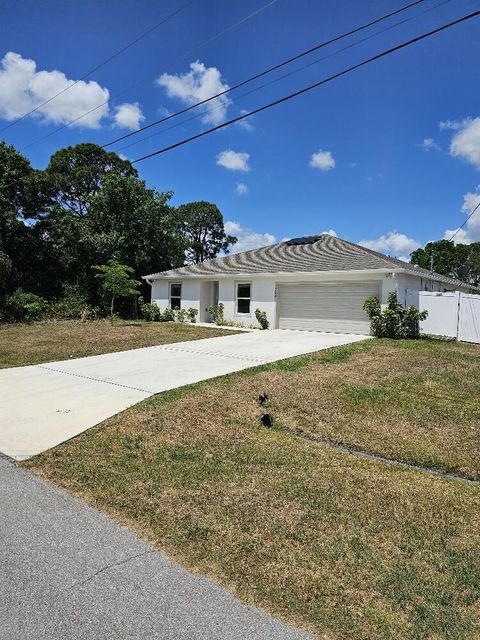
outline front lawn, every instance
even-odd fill
[[[140,321],[128,322],[117,320],[113,325],[107,320],[81,322],[82,321],[51,321],[28,324],[0,324],[0,368],[28,365],[66,359],[71,354],[75,357],[80,357],[183,341],[220,336],[232,332],[213,328],[198,327],[192,324],[170,323],[148,323]]]
[[[310,630],[326,640],[441,640],[468,640],[480,636],[480,487],[366,460],[328,449],[297,434],[307,431],[335,441],[478,477],[479,412],[475,399],[480,387],[480,347],[453,343],[369,341],[245,371],[156,396],[23,465],[106,511],[192,570],[214,577],[245,601]],[[273,429],[260,428],[255,400],[261,391],[269,392],[275,423]]]

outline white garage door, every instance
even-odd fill
[[[279,310],[279,329],[297,329],[344,333],[369,334],[370,330],[370,323],[362,308],[365,299],[370,296],[379,296],[379,282],[366,282],[362,283],[342,284],[338,283],[322,284],[279,285],[277,291]]]

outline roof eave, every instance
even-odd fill
[[[275,278],[279,276],[289,276],[293,275],[300,276],[310,276],[322,274],[332,274],[336,275],[345,274],[376,274],[399,273],[405,271],[404,269],[392,267],[392,268],[351,269],[335,270],[297,271],[254,272],[241,272],[197,274],[171,274],[167,272],[141,276],[145,280],[155,280],[187,278],[200,279],[213,279],[237,277],[270,277]]]

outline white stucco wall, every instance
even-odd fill
[[[389,292],[395,292],[403,305],[407,304],[407,291],[444,291],[444,284],[413,275],[399,273],[352,272],[348,273],[278,274],[266,276],[218,277],[218,301],[224,304],[224,316],[227,320],[247,324],[256,324],[255,311],[258,308],[266,312],[271,328],[277,328],[276,290],[278,285],[287,284],[316,282],[320,283],[347,282],[361,282],[378,280],[380,303],[386,304]],[[152,284],[152,301],[156,302],[162,311],[169,306],[169,288],[171,283],[182,283],[182,308],[186,309],[192,307],[199,310],[199,322],[211,321],[206,309],[213,304],[213,291],[214,281],[201,278],[185,278],[172,280],[155,280]],[[251,297],[250,314],[237,314],[236,291],[238,283],[251,283]]]
[[[183,309],[194,308],[200,311],[200,304],[201,282],[197,280],[191,280],[186,279],[182,280],[173,280],[169,281],[163,280],[153,280],[152,287],[151,301],[156,303],[159,307],[161,311],[170,306],[170,300],[169,295],[171,283],[182,283],[182,301],[181,305]]]

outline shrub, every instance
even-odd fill
[[[418,338],[420,334],[419,322],[427,317],[428,311],[418,311],[414,306],[410,306],[405,310],[398,300],[396,294],[393,292],[389,294],[386,308],[382,310],[380,303],[376,297],[370,297],[365,300],[363,307],[371,322],[371,332],[375,337],[396,339],[403,338]]]
[[[176,321],[182,323],[184,323],[187,317],[187,310],[183,309],[178,309],[176,312]]]
[[[255,312],[255,316],[262,330],[267,330],[269,327],[269,321],[268,321],[266,312],[256,308]]]
[[[85,299],[81,296],[76,295],[64,298],[51,303],[47,314],[52,318],[59,319],[79,319],[84,317],[85,313],[84,313],[88,306]]]
[[[224,325],[225,322],[224,317],[224,307],[223,303],[220,303],[215,307],[212,306],[208,307],[207,312],[213,315],[215,325]]]
[[[157,304],[152,302],[148,303],[143,303],[141,307],[141,311],[142,315],[146,321],[151,322],[156,322],[160,321],[161,313],[159,308]]]
[[[32,293],[26,292],[18,288],[14,293],[6,298],[4,309],[4,316],[6,320],[17,322],[30,322],[41,319],[47,315],[49,306],[47,301],[43,298]]]
[[[195,323],[196,321],[196,317],[198,314],[198,310],[194,308],[189,308],[187,311],[188,320],[192,323]]]
[[[175,311],[169,308],[165,308],[165,310],[161,313],[160,317],[160,321],[165,322],[174,321],[175,319]]]

